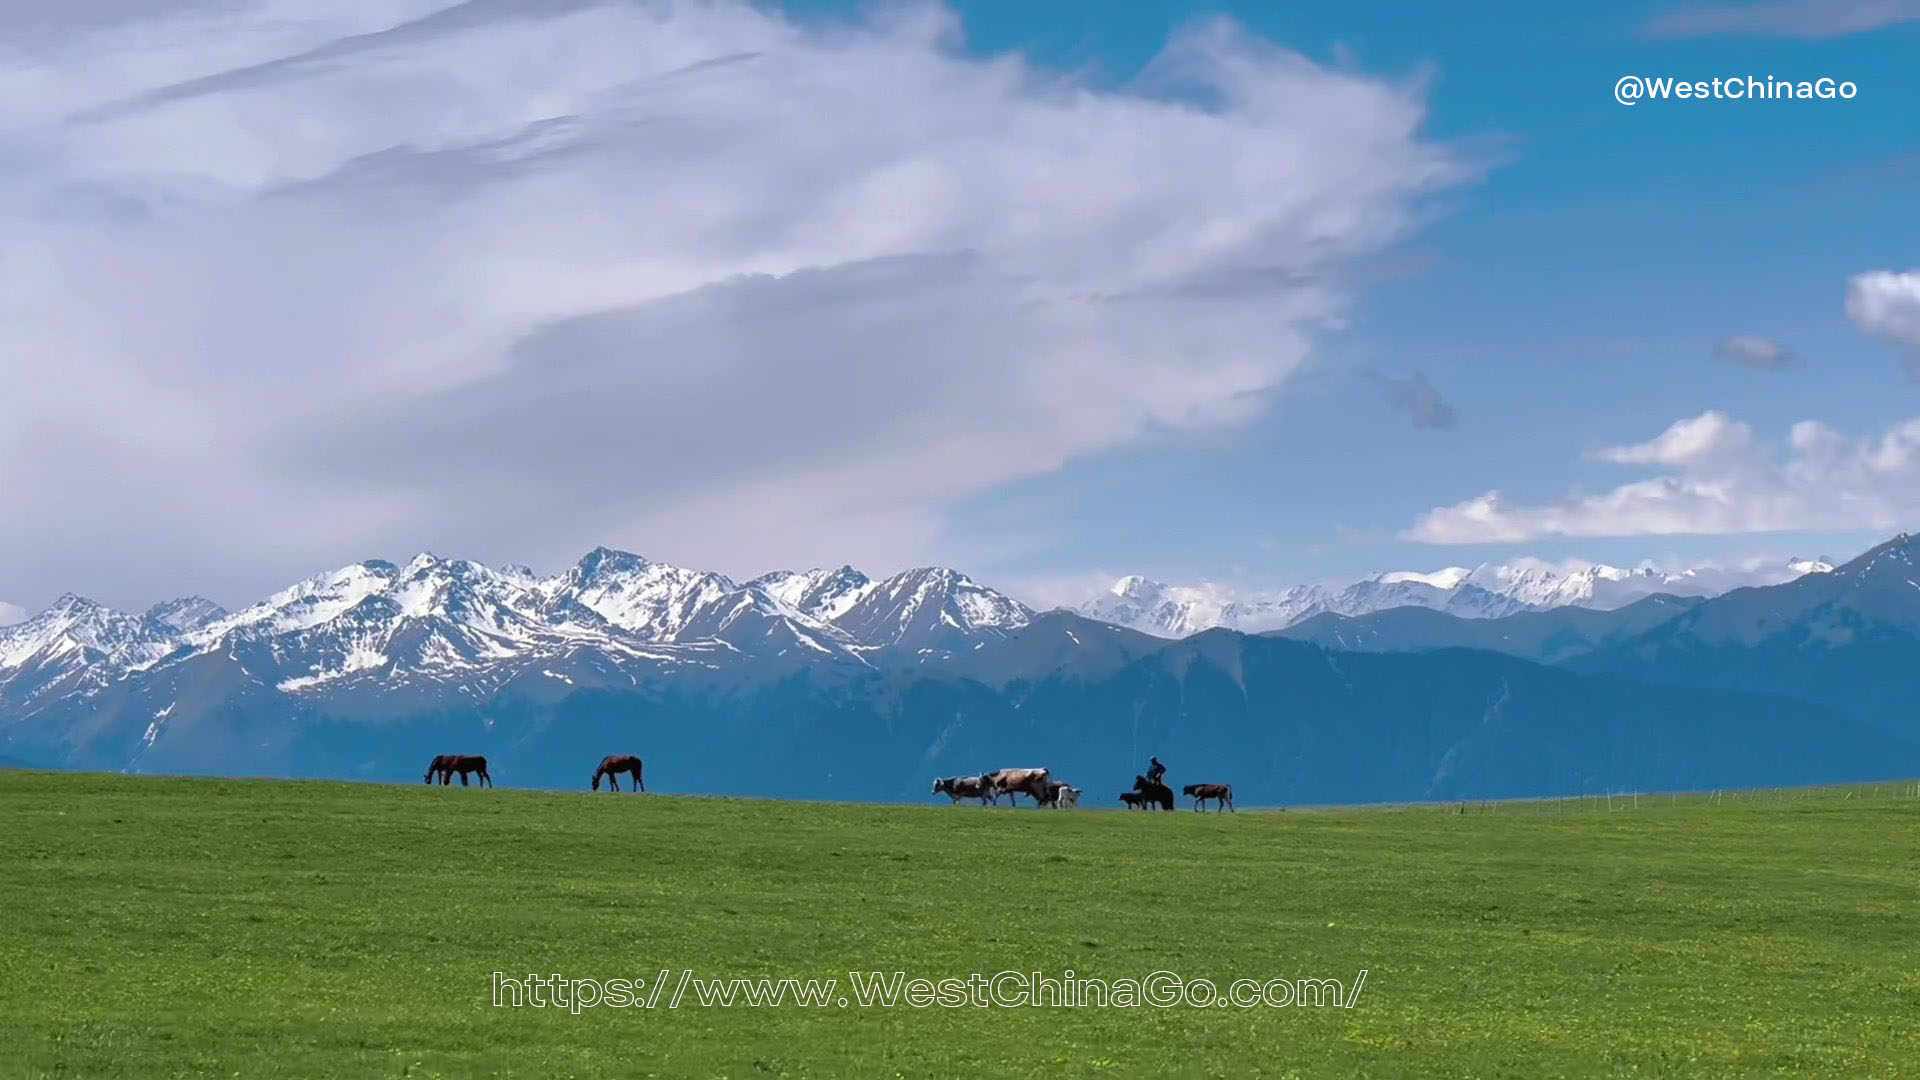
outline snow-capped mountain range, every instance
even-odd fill
[[[1633,569],[1581,562],[1554,564],[1531,558],[1473,568],[1452,567],[1429,573],[1404,571],[1384,573],[1346,584],[1297,586],[1276,590],[1244,592],[1215,584],[1171,585],[1136,576],[1122,577],[1105,593],[1074,607],[1085,616],[1163,637],[1178,638],[1219,626],[1251,633],[1280,629],[1321,613],[1356,616],[1396,607],[1420,607],[1468,618],[1497,618],[1525,611],[1572,606],[1612,610],[1654,594],[1711,597],[1739,588],[1783,583],[1807,574],[1831,571],[1831,563],[1823,559],[1791,559],[1775,564],[1753,564],[1736,568],[1713,566],[1665,569],[1647,563]]]
[[[741,585],[717,573],[687,569],[600,547],[563,573],[549,577],[423,553],[404,565],[374,559],[314,576],[234,613],[198,597],[167,602],[134,616],[70,594],[21,624],[0,628],[0,695],[13,700],[104,685],[120,678],[218,654],[239,661],[248,674],[294,695],[358,679],[458,681],[596,650],[599,655],[696,662],[727,651],[773,657],[797,654],[870,665],[876,653],[913,657],[941,655],[1026,626],[1033,611],[944,567],[910,570],[876,582],[852,568],[773,573]]]
[[[169,601],[137,614],[119,612],[71,594],[24,622],[0,628],[0,698],[12,701],[102,687],[127,676],[219,653],[282,693],[297,694],[359,682],[473,683],[482,691],[530,670],[564,680],[563,666],[586,650],[601,658],[710,664],[727,652],[858,664],[953,656],[1018,631],[1032,621],[1034,610],[949,568],[922,567],[876,581],[852,567],[772,572],[742,584],[717,573],[683,568],[602,547],[553,576],[422,554],[403,565],[373,559],[314,576],[234,613],[198,596]],[[1280,628],[1324,612],[1351,616],[1411,605],[1476,619],[1569,605],[1609,610],[1658,592],[1701,597],[1831,569],[1823,560],[1794,560],[1775,566],[1622,569],[1598,564],[1554,565],[1531,559],[1480,567],[1380,574],[1353,583],[1241,594],[1213,585],[1177,586],[1126,576],[1108,592],[1073,609],[1089,618],[1172,639],[1217,627],[1255,632]]]
[[[317,575],[234,612],[193,597],[126,614],[72,595],[0,633],[0,767],[352,778],[418,783],[423,762],[449,750],[497,755],[507,783],[576,788],[606,752],[640,752],[681,790],[791,797],[918,798],[926,778],[1013,760],[1042,760],[1076,779],[1131,776],[1144,749],[1215,768],[1244,765],[1246,789],[1272,801],[1364,801],[1551,794],[1603,785],[1664,788],[1814,782],[1915,774],[1920,744],[1909,710],[1920,665],[1920,540],[1902,535],[1829,572],[1823,562],[1693,571],[1523,564],[1377,575],[1355,583],[1248,596],[1126,579],[1100,611],[1159,632],[1152,635],[1065,609],[1040,613],[953,570],[929,566],[876,581],[849,567],[768,574],[746,582],[601,548],[556,575],[423,554],[403,564],[372,560]],[[1303,637],[1237,632],[1306,616],[1325,626]],[[1712,598],[1627,603],[1650,592],[1704,593],[1784,577]]]

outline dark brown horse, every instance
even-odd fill
[[[1155,806],[1164,811],[1171,811],[1175,808],[1171,789],[1163,783],[1151,780],[1144,776],[1136,776],[1134,790],[1142,796],[1145,804],[1150,807]]]
[[[592,777],[592,789],[597,791],[603,775],[613,791],[618,791],[617,774],[624,772],[632,774],[633,790],[645,792],[642,776],[643,764],[641,757],[633,755],[610,755],[602,759]]]
[[[1223,784],[1191,784],[1183,787],[1182,794],[1194,798],[1194,808],[1197,812],[1203,808],[1203,803],[1210,798],[1216,801],[1216,811],[1223,808],[1230,811],[1234,809],[1231,786]]]
[[[475,772],[484,786],[493,786],[488,771],[485,757],[478,755],[438,755],[432,761],[422,781],[430,784],[437,773],[443,786],[449,785],[453,773],[458,773],[463,786],[469,786],[468,775]]]

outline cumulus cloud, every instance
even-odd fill
[[[1524,504],[1498,491],[1430,511],[1402,534],[1405,539],[1437,544],[1527,541],[1544,537],[1593,537],[1687,534],[1724,534],[1803,530],[1890,529],[1908,524],[1920,499],[1920,417],[1905,421],[1878,435],[1852,439],[1815,420],[1793,424],[1783,448],[1757,440],[1749,426],[1714,410],[1675,423],[1651,441],[1600,450],[1595,457],[1607,463],[1657,468],[1659,473],[1597,493],[1574,492],[1548,503]]]
[[[1414,427],[1429,429],[1452,429],[1458,420],[1458,410],[1444,399],[1425,373],[1417,371],[1407,377],[1395,377],[1376,372],[1369,373],[1391,406],[1409,417]]]
[[[1765,0],[1755,3],[1690,7],[1667,12],[1655,17],[1646,28],[1651,36],[1665,38],[1689,38],[1720,35],[1736,35],[1820,39],[1849,35],[1920,20],[1920,0]]]
[[[19,528],[0,535],[0,563],[30,580],[142,600],[202,588],[239,601],[320,565],[423,548],[550,566],[599,541],[740,573],[814,560],[892,565],[924,558],[953,500],[1162,429],[1230,423],[1246,418],[1346,311],[1355,271],[1419,224],[1427,196],[1475,179],[1481,163],[1423,137],[1422,86],[1319,65],[1217,20],[1186,26],[1135,82],[1099,88],[1007,58],[966,55],[958,22],[940,7],[889,8],[859,22],[805,22],[749,4],[543,0],[191,0],[73,5],[40,1],[0,11],[0,333],[0,487]]]
[[[1760,371],[1779,371],[1799,363],[1799,355],[1789,347],[1769,339],[1750,335],[1738,335],[1721,340],[1715,347],[1713,357],[1720,361]]]
[[[1717,411],[1709,411],[1698,417],[1678,421],[1657,437],[1642,443],[1601,449],[1595,453],[1596,460],[1625,465],[1699,466],[1709,462],[1733,460],[1746,456],[1753,446],[1750,427]]]
[[[1849,282],[1846,304],[1847,313],[1856,326],[1901,351],[1904,367],[1909,381],[1920,382],[1920,272],[1911,271],[1902,273],[1875,271],[1854,276]]]

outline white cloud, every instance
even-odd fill
[[[1719,35],[1739,35],[1818,39],[1843,36],[1920,20],[1920,0],[1765,0],[1755,3],[1683,7],[1657,16],[1648,24],[1648,32],[1654,37],[1685,38]]]
[[[1920,272],[1897,273],[1885,271],[1874,271],[1854,276],[1849,282],[1845,308],[1851,320],[1862,330],[1903,351],[1903,360],[1908,379],[1920,383]]]
[[[1751,451],[1752,433],[1746,424],[1734,420],[1720,412],[1711,410],[1698,417],[1678,421],[1654,439],[1638,444],[1600,449],[1595,455],[1598,460],[1625,465],[1697,466],[1713,461],[1736,459]]]
[[[427,547],[547,565],[600,541],[732,571],[846,558],[883,566],[918,559],[954,499],[1165,428],[1242,420],[1302,362],[1314,333],[1343,316],[1349,271],[1417,226],[1427,195],[1473,179],[1480,165],[1421,137],[1422,88],[1321,66],[1214,20],[1185,28],[1135,84],[1105,89],[957,48],[957,21],[939,8],[892,9],[859,23],[805,23],[740,3],[601,4],[586,0],[242,0],[134,4],[38,4],[0,11],[0,228],[0,482],[11,519],[36,523],[0,536],[0,561],[28,579],[146,600],[188,587],[244,598],[324,564]]]
[[[23,621],[27,618],[29,613],[23,608],[17,605],[0,601],[0,626],[9,626]]]
[[[1529,541],[1537,538],[1746,533],[1803,530],[1891,529],[1909,524],[1920,501],[1920,417],[1897,424],[1881,435],[1851,440],[1818,421],[1802,421],[1791,428],[1784,449],[1756,441],[1749,427],[1718,412],[1710,412],[1677,422],[1648,442],[1602,450],[1595,456],[1614,464],[1661,467],[1662,473],[1597,493],[1572,493],[1551,502],[1525,505],[1498,491],[1430,511],[1402,534],[1405,539],[1436,544]]]
[[[1769,339],[1751,335],[1737,335],[1723,340],[1716,345],[1714,352],[1715,359],[1735,365],[1763,371],[1778,371],[1795,365],[1799,359],[1797,353],[1789,347]]]

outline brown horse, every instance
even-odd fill
[[[469,786],[468,775],[475,772],[484,786],[493,787],[484,755],[439,755],[432,760],[422,782],[430,784],[437,773],[443,786],[449,785],[453,773],[459,773],[462,786]]]
[[[1216,812],[1220,809],[1233,810],[1233,799],[1230,785],[1220,784],[1193,784],[1183,787],[1182,794],[1194,798],[1194,810],[1202,811],[1204,802],[1209,799],[1216,800]]]
[[[617,774],[624,772],[632,774],[633,790],[645,792],[642,776],[643,764],[641,757],[633,755],[609,755],[602,759],[593,775],[592,782],[592,789],[597,791],[603,775],[613,791],[618,791]]]

